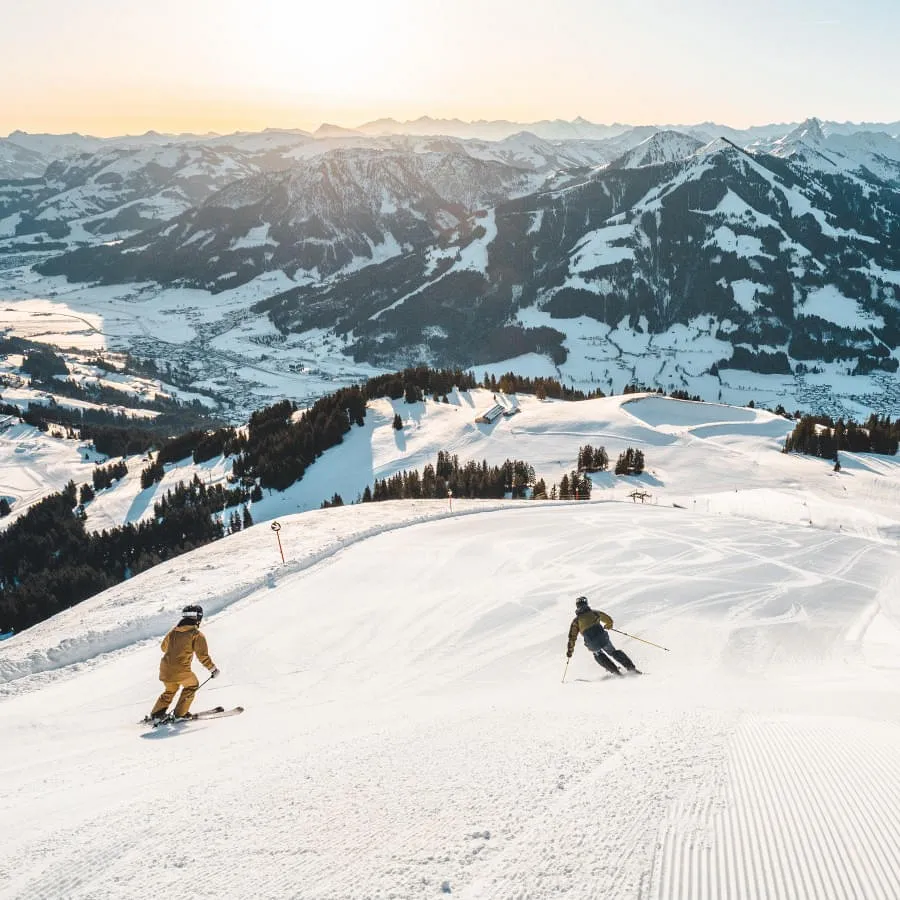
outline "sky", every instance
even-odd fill
[[[900,80],[900,6],[893,0],[762,0],[753,4],[716,0],[648,0],[639,4],[605,0],[538,0],[525,6],[515,0],[459,0],[451,4],[428,0],[342,0],[313,4],[282,0],[157,0],[153,4],[107,0],[0,0],[2,24],[0,31],[0,135],[13,130],[90,133],[103,136],[156,130],[201,133],[281,127],[316,128],[322,121],[351,127],[382,116],[405,120],[422,116],[529,121],[582,116],[592,121],[665,124],[715,121],[736,127],[817,117],[841,121],[896,121],[900,115],[895,86]]]
[[[0,644],[0,898],[260,898],[264,900],[590,898],[597,900],[807,900],[896,897],[900,796],[897,551],[899,463],[893,458],[848,453],[838,475],[828,461],[783,454],[771,428],[792,425],[764,411],[647,397],[562,403],[519,395],[522,413],[492,427],[472,426],[492,394],[478,390],[446,404],[397,404],[411,440],[397,442],[385,400],[374,401],[363,426],[306,471],[324,494],[360,466],[362,444],[374,463],[422,470],[425,445],[455,446],[466,459],[526,459],[555,476],[586,441],[615,450],[639,438],[654,476],[648,505],[628,501],[629,480],[599,473],[591,502],[458,500],[376,502],[290,515],[290,489],[279,512],[284,563],[263,512],[253,527],[148,570]],[[203,630],[220,676],[200,689],[193,709],[243,706],[241,715],[153,729],[139,723],[159,694],[159,643],[186,603],[204,605]],[[567,635],[579,594],[614,618],[612,641],[644,674],[607,676],[578,637],[567,662]]]

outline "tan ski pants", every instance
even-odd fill
[[[192,671],[181,673],[177,680],[163,682],[165,689],[156,702],[150,716],[167,710],[179,688],[182,688],[178,701],[174,710],[174,716],[184,716],[189,710],[200,683]]]

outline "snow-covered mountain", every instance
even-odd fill
[[[468,220],[472,213],[511,195],[527,194],[544,179],[537,173],[494,161],[476,159],[455,144],[421,152],[353,150],[335,150],[320,156],[297,160],[289,170],[236,181],[164,227],[135,236],[116,246],[90,249],[48,263],[47,272],[61,272],[110,282],[156,279],[162,268],[199,286],[216,290],[246,282],[265,271],[281,270],[291,277],[317,278],[406,255],[450,237],[471,233],[474,227]]]
[[[53,163],[46,169],[37,195],[33,184],[16,196],[11,185],[6,190],[7,204],[4,213],[19,216],[14,229],[17,236],[41,235],[78,242],[119,237],[158,225],[182,213],[226,185],[260,171],[259,163],[232,149],[225,152],[209,147],[185,144],[166,144],[131,148],[115,147]]]
[[[208,331],[241,328],[276,353],[301,344],[347,364],[392,370],[414,362],[487,367],[515,360],[586,387],[615,391],[634,381],[736,400],[737,372],[770,378],[768,396],[793,405],[850,376],[840,391],[869,408],[892,409],[898,392],[900,259],[897,255],[900,184],[898,139],[867,126],[856,132],[816,120],[713,134],[709,123],[666,130],[626,127],[602,139],[557,139],[521,131],[496,140],[427,134],[436,120],[427,120],[418,134],[379,129],[278,131],[102,150],[51,166],[43,179],[0,184],[0,266],[13,274],[36,262],[39,274],[6,276],[48,291],[81,292],[90,284],[110,285],[117,297],[190,288],[227,295],[228,318]],[[166,352],[143,332],[137,337],[143,352]],[[207,330],[197,352],[209,353]]]
[[[493,141],[498,141],[523,131],[529,132],[551,141],[584,140],[605,140],[619,136],[634,128],[629,124],[618,123],[606,124],[593,123],[579,116],[570,121],[558,119],[529,122],[516,122],[505,120],[482,120],[471,122],[455,119],[445,119],[423,116],[415,120],[398,121],[391,118],[383,118],[359,125],[351,131],[373,135],[444,135]],[[772,123],[740,129],[707,120],[701,123],[660,123],[650,126],[653,130],[674,130],[694,135],[705,143],[717,136],[724,136],[736,143],[743,145],[757,141],[778,139],[796,127],[798,123]],[[828,121],[827,126],[832,133],[883,132],[900,136],[900,121],[889,123],[839,123]]]
[[[459,177],[448,164],[444,174],[431,167],[436,189],[452,203],[461,202],[467,209],[534,190],[551,176],[607,162],[616,154],[616,147],[590,141],[555,144],[525,133],[497,142],[403,135],[375,137],[343,129],[321,129],[313,136],[305,132],[269,130],[263,133],[228,135],[198,142],[134,142],[103,146],[93,153],[70,156],[47,165],[46,158],[9,143],[16,156],[9,169],[40,177],[0,184],[0,253],[30,247],[35,253],[45,249],[36,245],[52,241],[57,249],[96,244],[151,229],[201,204],[215,192],[247,177],[297,168],[294,179],[302,183],[306,169],[317,167],[313,161],[323,157],[359,160],[348,165],[370,166],[373,155],[409,156],[411,165],[429,166],[423,160],[430,154],[458,157]],[[402,177],[393,190],[398,206],[407,207],[415,200],[415,187],[404,197]],[[487,170],[500,168],[482,163],[496,163],[511,170],[495,177]]]
[[[897,856],[893,822],[900,795],[896,661],[900,640],[896,561],[898,474],[892,461],[856,456],[837,474],[826,462],[780,454],[776,419],[758,411],[647,398],[525,404],[521,414],[488,427],[472,422],[483,397],[403,412],[405,448],[391,431],[359,428],[312,467],[309,479],[384,469],[385,460],[410,468],[455,435],[466,455],[531,459],[537,468],[557,466],[583,443],[640,443],[647,455],[649,503],[637,505],[613,487],[590,502],[470,501],[373,503],[280,516],[284,565],[268,521],[167,562],[0,644],[0,818],[7,856],[2,891],[10,897],[146,897],[148,889],[178,898],[196,895],[333,900],[349,897],[614,897],[622,900],[720,897],[816,899],[828,896],[892,897]],[[203,625],[220,677],[201,688],[194,707],[244,705],[240,717],[151,731],[136,724],[158,695],[159,641],[185,604],[200,602],[207,610]],[[564,654],[576,596],[584,595],[615,619],[611,639],[647,674],[626,679],[605,675],[578,639],[571,661]],[[203,836],[180,848],[170,837],[198,830]]]
[[[483,120],[468,122],[458,119],[439,119],[423,116],[417,119],[401,122],[388,117],[362,124],[355,130],[362,133],[376,135],[408,134],[413,135],[444,135],[468,139],[499,141],[524,131],[548,140],[565,140],[604,139],[615,136],[629,129],[629,125],[619,124],[606,125],[592,123],[580,117],[571,121],[559,120],[545,120],[529,123],[518,123],[505,120]]]
[[[5,180],[39,178],[47,167],[47,159],[40,153],[19,145],[11,140],[0,138],[0,181]]]
[[[792,159],[816,170],[833,173],[853,173],[863,176],[870,175],[900,185],[900,138],[891,136],[884,132],[858,132],[850,134],[835,133],[825,129],[818,119],[809,119],[786,135],[771,143],[767,150],[774,155]]]
[[[0,138],[0,178],[11,179],[40,177],[50,163],[99,150],[105,144],[103,139],[73,133],[69,134],[45,134],[14,131],[5,138]]]
[[[652,337],[640,340],[648,356],[671,352],[675,367],[713,375],[727,367],[783,375],[843,359],[843,371],[895,373],[900,339],[897,292],[900,276],[896,244],[881,238],[900,227],[900,193],[888,183],[824,175],[773,156],[751,155],[723,140],[700,149],[691,157],[663,165],[604,169],[576,185],[497,205],[484,220],[486,233],[450,256],[449,268],[413,267],[421,253],[411,254],[408,267],[368,269],[338,281],[298,287],[262,305],[283,332],[325,327],[352,336],[355,357],[384,366],[407,360],[410,346],[427,359],[467,366],[494,362],[529,352],[546,353],[564,373],[574,347],[570,328],[589,329],[598,343],[620,328]],[[675,337],[685,328],[702,342],[703,354],[686,365]],[[602,385],[610,367],[597,364],[593,376]],[[656,383],[670,386],[657,361]],[[611,344],[608,358],[622,357]]]
[[[610,168],[637,168],[650,165],[658,165],[683,160],[695,154],[705,144],[694,137],[675,131],[658,131],[610,163]]]

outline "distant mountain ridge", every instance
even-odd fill
[[[36,264],[39,273],[97,285],[142,282],[225,291],[275,273],[289,289],[263,298],[245,315],[267,315],[283,339],[316,331],[333,335],[355,362],[393,369],[416,363],[470,367],[533,354],[548,360],[561,376],[582,353],[597,384],[615,383],[628,359],[635,379],[647,358],[664,360],[651,375],[656,384],[717,392],[727,369],[788,378],[867,375],[894,385],[900,356],[900,140],[885,131],[857,131],[811,119],[799,124],[709,135],[703,125],[684,129],[627,128],[609,136],[553,139],[523,130],[496,140],[439,135],[347,133],[344,129],[263,132],[140,147],[107,146],[53,163],[43,177],[0,184],[0,256]],[[418,120],[423,131],[438,120]]]
[[[717,136],[725,136],[736,143],[748,145],[779,138],[803,123],[797,122],[761,125],[738,129],[719,123],[661,123],[637,126],[623,123],[595,123],[581,117],[570,120],[557,119],[532,122],[518,122],[507,120],[466,120],[435,118],[424,115],[414,120],[399,121],[389,117],[369,121],[354,127],[323,123],[313,131],[294,128],[267,128],[260,132],[236,132],[229,134],[171,134],[149,131],[143,134],[100,137],[75,133],[65,134],[30,133],[17,130],[0,139],[0,179],[40,177],[51,162],[61,159],[114,146],[144,147],[180,143],[219,143],[239,145],[248,138],[275,135],[290,135],[315,139],[340,137],[439,136],[498,141],[522,132],[528,132],[546,140],[559,141],[584,140],[606,140],[620,136],[637,128],[645,129],[646,135],[659,131],[677,131],[692,135],[705,143]],[[823,127],[831,135],[867,132],[882,132],[895,137],[900,136],[900,120],[892,122],[878,123],[823,122]]]

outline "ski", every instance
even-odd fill
[[[228,709],[218,707],[213,710],[199,712],[193,718],[201,720],[233,716],[242,713],[245,707],[239,706]]]
[[[169,716],[152,724],[154,728],[164,725],[178,726],[183,725],[188,725],[196,721],[204,721],[212,719],[237,715],[244,711],[244,707],[237,707],[230,709],[219,708],[202,711],[184,718],[177,718],[173,716]]]
[[[197,716],[206,715],[215,713],[219,713],[225,711],[225,708],[221,706],[217,706],[205,710],[201,710],[191,715]]]
[[[191,714],[192,718],[208,718],[225,714],[233,715],[243,711],[243,707],[235,707],[236,712],[227,710],[221,706],[217,706]],[[171,713],[161,718],[154,719],[149,716],[145,716],[138,724],[148,724],[156,726],[160,724],[167,723],[171,724],[175,721],[175,717]]]

